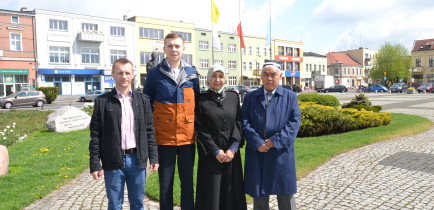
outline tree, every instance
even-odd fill
[[[398,82],[402,79],[409,79],[411,76],[411,70],[413,66],[411,61],[411,57],[409,51],[403,45],[399,44],[393,45],[387,42],[381,46],[379,52],[378,52],[374,61],[373,67],[370,72],[371,79],[382,80],[386,77],[386,81],[385,82],[386,86],[391,86],[393,83]]]

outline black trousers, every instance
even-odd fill
[[[278,204],[279,210],[296,210],[295,199],[294,195],[292,194],[290,195],[277,195]],[[254,199],[254,210],[269,210],[269,197],[266,198]]]
[[[195,157],[195,144],[188,144],[190,145],[174,146],[158,145],[159,163],[159,167],[158,171],[159,175],[160,193],[160,210],[173,210],[173,189],[175,166],[177,161],[178,168],[178,172],[181,184],[181,209],[186,210],[193,210],[194,208],[193,174],[194,161]]]

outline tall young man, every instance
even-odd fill
[[[195,67],[188,64],[181,59],[185,50],[184,39],[177,33],[170,33],[165,37],[163,49],[167,57],[160,63],[149,71],[146,84],[143,91],[150,99],[154,106],[154,119],[160,166],[158,171],[159,173],[160,195],[160,210],[166,210],[173,209],[173,187],[175,164],[178,160],[178,167],[179,177],[181,181],[181,208],[184,210],[189,210],[194,208],[193,186],[193,170],[195,153],[194,126],[195,94],[199,94],[199,81]]]

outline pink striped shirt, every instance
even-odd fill
[[[132,102],[133,100],[131,88],[128,92],[126,96],[122,96],[119,90],[116,88],[119,100],[121,104],[122,113],[121,118],[121,133],[122,137],[121,140],[122,146],[122,150],[128,150],[126,149],[136,148],[135,134],[134,131],[135,131],[134,114],[132,107]]]

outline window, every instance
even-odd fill
[[[111,64],[115,63],[113,62],[116,61],[118,59],[122,58],[126,58],[126,51],[124,50],[111,50],[110,53]]]
[[[69,47],[62,47],[50,46],[49,49],[49,62],[52,63],[70,63],[69,54]]]
[[[278,55],[284,55],[284,47],[283,46],[279,46],[278,49]]]
[[[316,64],[314,64],[314,68],[313,71],[316,71]]]
[[[294,48],[293,56],[299,57],[298,56],[300,55],[300,49],[298,48]]]
[[[220,45],[221,43],[220,49],[215,48],[215,47],[214,45],[214,50],[215,52],[219,52],[222,51],[223,47],[223,42],[220,42]]]
[[[300,69],[299,67],[300,66],[300,63],[296,62],[293,63],[294,64],[294,71],[299,71]],[[292,63],[292,62],[291,62]],[[292,65],[291,66],[292,66]]]
[[[253,69],[253,63],[251,62],[249,62],[249,70],[252,71]]]
[[[87,64],[99,64],[99,49],[86,48],[82,48],[81,52],[82,56],[82,63]]]
[[[199,49],[202,50],[208,50],[209,46],[208,48],[209,44],[208,46],[208,41],[199,41]]]
[[[140,29],[140,38],[146,38],[157,39],[164,40],[164,31],[159,29],[141,28]]]
[[[260,48],[258,47],[256,47],[256,55],[260,55]]]
[[[191,42],[191,33],[184,32],[172,31],[173,32],[177,33],[182,36],[185,42]]]
[[[236,47],[236,45],[234,44],[228,44],[228,52],[235,53]]]
[[[207,59],[200,59],[199,63],[200,61],[200,68],[208,68],[209,67],[209,63]]]
[[[433,67],[433,58],[429,58],[429,67]]]
[[[206,36],[206,33],[201,33],[201,36]]]
[[[199,76],[200,86],[201,87],[206,87],[207,85],[207,76]]]
[[[284,62],[287,64],[285,65],[286,69],[284,70],[292,71],[293,62]]]
[[[248,51],[251,56],[252,54],[252,48],[253,47],[249,46]]]
[[[286,55],[288,56],[292,56],[293,52],[292,48],[290,47],[286,47]]]
[[[267,56],[267,48],[264,48],[264,56]]]
[[[66,20],[62,20],[50,19],[49,21],[50,29],[53,30],[67,31],[68,29],[68,22]]]
[[[85,32],[94,32],[98,31],[98,26],[97,24],[83,23],[82,24],[82,31]]]
[[[190,64],[192,64],[193,60],[192,55],[190,54],[183,54],[182,59],[183,60],[187,63]]]
[[[110,29],[110,34],[111,36],[115,36],[124,37],[125,35],[125,28],[123,27],[119,27],[111,26]]]
[[[260,67],[260,62],[256,61],[256,69],[258,69],[259,71]]]
[[[214,65],[219,65],[223,66],[223,60],[214,60]]]
[[[247,67],[245,66],[247,66],[245,61],[244,63],[243,61],[243,65],[242,69],[245,70],[246,70]]]
[[[140,65],[146,65],[149,60],[151,60],[151,56],[152,52],[140,52]],[[165,57],[164,58],[164,53],[155,53],[155,59],[157,63],[160,63]]]
[[[236,86],[237,84],[237,78],[235,77],[229,77],[229,86]]]
[[[307,73],[309,71],[309,67],[308,69],[309,65],[310,64],[306,64],[306,68],[305,66]]]
[[[246,49],[244,48],[242,48],[242,54],[246,55],[244,54],[246,54]]]
[[[228,61],[228,69],[236,69],[236,61]]]
[[[325,70],[325,65],[323,65],[323,73]]]
[[[419,58],[415,60],[416,67],[421,67],[421,59]]]
[[[10,36],[10,50],[15,51],[20,51],[22,50],[21,41],[21,34],[17,34],[11,33]]]
[[[20,23],[19,22],[18,16],[12,16],[11,19],[11,23],[16,24]]]
[[[335,70],[335,74],[338,75],[339,73],[339,69],[337,67]]]

